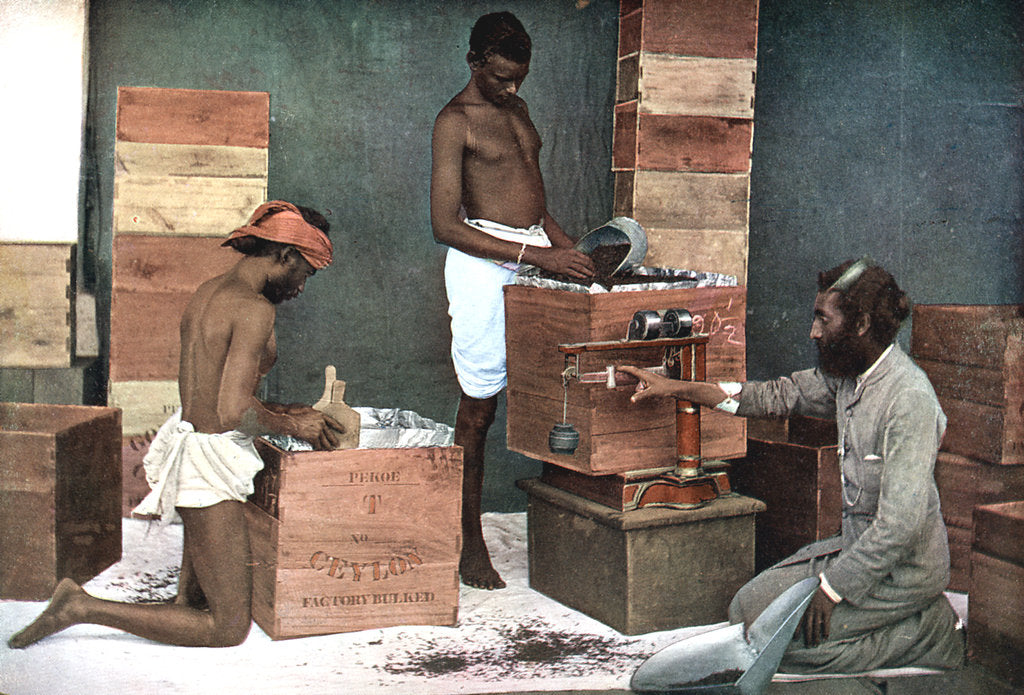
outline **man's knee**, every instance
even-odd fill
[[[751,617],[746,615],[744,608],[745,596],[749,583],[739,589],[732,599],[728,607],[728,622],[731,624],[737,624],[742,622],[751,623]]]
[[[247,619],[237,618],[233,618],[229,620],[215,621],[211,647],[231,647],[240,645],[246,640],[251,628],[251,616]]]
[[[476,399],[463,394],[461,399],[457,416],[457,428],[462,429],[467,429],[479,431],[488,429],[495,420],[497,400],[496,396],[484,399]]]

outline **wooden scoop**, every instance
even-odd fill
[[[361,417],[359,413],[343,402],[346,382],[336,379],[336,369],[332,364],[325,367],[325,388],[321,399],[311,407],[333,418],[343,425],[345,429],[344,433],[339,433],[339,442],[335,450],[357,448],[359,443]]]

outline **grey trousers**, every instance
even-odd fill
[[[779,670],[788,673],[857,673],[879,669],[911,666],[948,669],[962,667],[965,650],[963,629],[956,629],[958,618],[945,596],[941,594],[923,603],[894,602],[871,598],[861,606],[854,606],[843,600],[833,611],[828,639],[813,648],[807,647],[799,627],[784,656]],[[834,555],[791,564],[785,561],[759,574],[738,591],[729,606],[729,622],[749,624],[779,595],[796,582],[823,572]]]

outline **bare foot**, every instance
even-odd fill
[[[464,553],[460,561],[460,573],[461,581],[468,586],[480,589],[489,590],[506,588],[506,584],[492,565],[486,550],[481,554],[468,554]]]
[[[26,647],[46,637],[75,624],[74,618],[70,615],[70,608],[69,603],[79,596],[86,596],[85,592],[71,579],[65,578],[58,584],[46,609],[29,625],[8,640],[8,647],[19,649]]]

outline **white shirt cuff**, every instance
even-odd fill
[[[726,398],[715,406],[716,409],[735,415],[739,407],[739,403],[734,397],[740,393],[742,389],[742,384],[738,382],[719,382],[718,386],[726,394]]]
[[[830,600],[837,604],[841,602],[843,598],[831,587],[823,572],[819,576],[821,584],[820,587]]]

